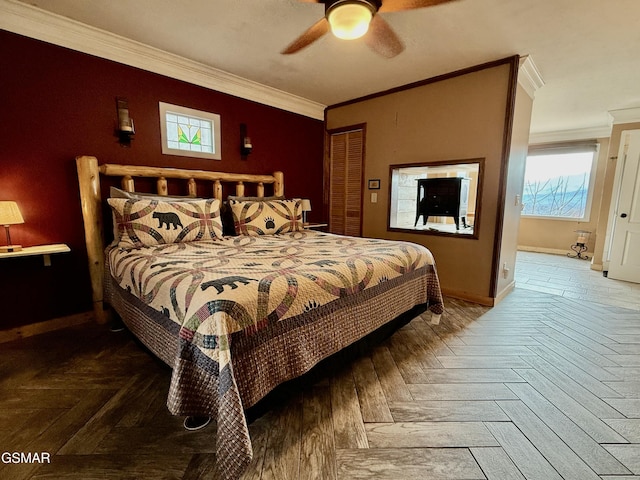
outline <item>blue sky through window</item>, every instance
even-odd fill
[[[527,158],[525,174],[525,179],[522,200],[524,204],[523,215],[578,219],[586,217],[590,181],[594,152],[585,152],[554,154],[532,155]]]

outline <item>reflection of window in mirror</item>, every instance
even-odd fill
[[[476,238],[478,221],[478,204],[477,200],[480,196],[480,184],[483,159],[466,160],[404,165],[391,165],[390,170],[391,189],[389,213],[389,229],[444,235],[457,235]]]

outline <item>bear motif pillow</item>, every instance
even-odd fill
[[[236,234],[254,236],[279,234],[298,231],[302,230],[302,209],[300,200],[242,201],[229,200],[233,215]]]
[[[108,202],[114,213],[120,247],[138,247],[222,238],[222,226],[220,216],[220,201],[216,199],[172,202],[152,199],[131,199],[109,198]]]

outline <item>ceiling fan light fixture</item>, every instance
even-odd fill
[[[374,13],[370,4],[360,0],[346,0],[334,3],[327,12],[327,19],[331,27],[332,33],[337,37],[341,39],[352,40],[364,36],[367,32]]]

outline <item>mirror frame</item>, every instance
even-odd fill
[[[387,231],[392,232],[398,232],[425,235],[429,235],[478,240],[480,228],[482,196],[485,158],[474,158],[470,159],[463,159],[419,162],[421,163],[396,164],[389,165],[389,186],[388,197],[387,220]],[[393,183],[393,171],[400,168],[423,167],[439,167],[451,165],[452,166],[464,164],[473,164],[478,163],[478,178],[476,192],[476,201],[473,228],[473,234],[466,234],[428,230],[421,230],[409,228],[393,227],[390,226],[391,214],[391,203]]]

